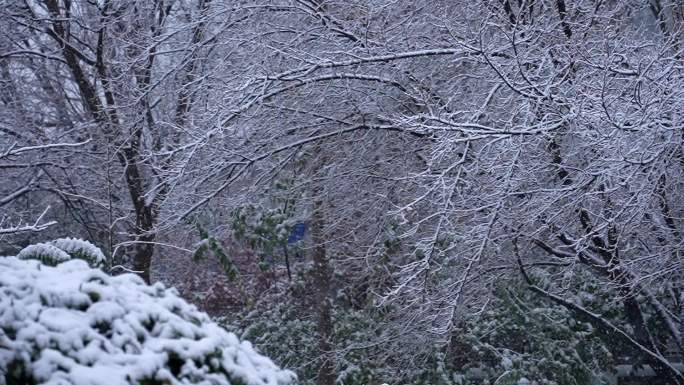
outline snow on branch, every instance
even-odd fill
[[[70,143],[53,143],[41,145],[32,146],[18,147],[16,142],[11,145],[4,151],[0,153],[0,159],[7,157],[21,154],[26,152],[42,150],[58,148],[62,148],[77,147],[82,146],[90,142],[91,138],[87,140],[82,142]]]
[[[42,231],[51,226],[57,223],[56,221],[50,221],[41,223],[46,214],[50,209],[49,205],[36,220],[33,224],[21,226],[22,225],[3,228],[0,227],[0,235],[15,234],[19,233],[32,232],[38,232]]]
[[[520,258],[518,257],[517,261],[520,271],[530,290],[566,308],[579,316],[583,317],[597,327],[619,337],[646,356],[655,363],[662,366],[675,379],[677,384],[684,384],[684,375],[676,368],[664,357],[658,352],[652,350],[642,344],[626,332],[601,315],[593,312],[577,304],[564,299],[536,285],[528,274],[524,267]]]

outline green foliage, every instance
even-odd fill
[[[402,244],[400,238],[397,233],[398,226],[392,223],[386,231],[385,238],[383,242],[383,246],[384,248],[381,259],[383,263],[389,261],[393,255],[395,255],[400,252]]]
[[[360,309],[350,305],[349,294],[346,288],[337,293],[332,315],[333,323],[332,345],[336,348],[337,383],[341,385],[360,385],[402,382],[415,385],[450,385],[444,359],[446,355],[436,349],[430,350],[425,360],[428,364],[424,368],[407,370],[401,368],[398,374],[395,361],[406,352],[398,351],[388,352],[386,345],[378,342],[384,340],[389,313],[370,304]],[[275,296],[262,298],[254,310],[228,322],[228,329],[240,331],[243,338],[252,341],[263,353],[268,355],[281,365],[296,371],[302,385],[314,385],[318,366],[321,358],[317,349],[318,342],[316,330],[315,316],[311,314],[307,295],[311,292],[307,280],[308,272],[300,270],[291,283],[288,291],[280,293]]]
[[[401,383],[417,385],[490,384],[518,384],[526,380],[536,385],[578,385],[601,379],[616,362],[616,354],[624,349],[618,342],[608,339],[588,323],[577,319],[564,307],[550,303],[516,282],[508,281],[496,290],[488,310],[476,318],[465,320],[455,331],[448,345],[435,344],[428,340],[423,342],[407,341],[417,349],[409,353],[399,337],[390,335],[392,313],[369,302],[364,306],[350,300],[351,290],[346,285],[336,294],[333,309],[334,330],[332,342],[336,351],[337,383],[347,385]],[[253,341],[260,349],[280,363],[297,371],[302,384],[314,384],[318,359],[315,320],[304,296],[309,292],[302,274],[293,281],[290,290],[275,297],[263,298],[257,308],[236,323],[250,326],[243,329],[243,337]],[[577,287],[575,302],[618,319],[623,316],[620,307],[613,303],[610,292],[584,283]]]
[[[259,267],[263,270],[268,270],[270,266],[267,258],[276,256],[288,246],[288,239],[293,227],[292,213],[288,210],[287,206],[283,208],[267,209],[256,207],[250,205],[233,211],[233,218],[232,227],[235,238],[247,244],[250,248],[258,253],[261,261]]]
[[[316,325],[313,317],[302,317],[301,311],[290,303],[280,302],[274,306],[250,315],[246,321],[252,325],[244,330],[242,337],[250,340],[266,354],[270,354],[279,364],[296,370],[302,384],[314,384],[319,357],[317,349]],[[348,385],[362,385],[376,383],[382,383],[382,379],[389,375],[391,368],[383,359],[377,346],[368,347],[372,331],[378,327],[375,321],[367,312],[348,310],[334,312],[334,327],[333,344],[340,352],[338,366],[338,383]]]
[[[540,385],[573,385],[590,383],[592,379],[601,377],[605,370],[615,363],[609,344],[589,323],[576,320],[573,314],[563,307],[545,302],[535,294],[520,287],[502,287],[498,289],[493,306],[478,319],[469,321],[464,328],[466,332],[457,335],[453,343],[459,347],[463,373],[472,368],[482,370],[486,378],[496,380],[497,384],[517,384],[523,378]],[[587,298],[596,299],[587,293]]]
[[[8,385],[33,385],[37,383],[33,377],[30,371],[25,367],[24,361],[16,359],[8,363],[4,374],[4,383]]]
[[[206,259],[208,255],[212,255],[216,257],[228,277],[232,280],[236,278],[239,274],[239,272],[221,244],[215,237],[211,235],[198,223],[196,226],[200,236],[201,240],[197,245],[192,259],[197,262]]]
[[[255,252],[259,258],[258,268],[262,271],[267,271],[271,269],[271,264],[276,257],[288,253],[287,247],[296,249],[291,252],[297,252],[298,245],[288,245],[288,238],[295,223],[294,219],[295,201],[287,196],[291,193],[292,181],[284,179],[277,181],[274,185],[275,191],[271,191],[269,195],[271,204],[277,208],[268,209],[261,206],[251,205],[236,208],[231,214],[230,225],[232,240],[240,242],[243,249],[249,249]],[[195,218],[185,222],[189,224],[195,224],[201,240],[197,244],[193,256],[195,261],[201,261],[212,255],[216,257],[231,281],[239,276],[239,272],[236,266],[226,252],[220,241]]]

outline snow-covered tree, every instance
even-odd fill
[[[0,190],[5,232],[35,234],[57,219],[42,214],[48,205],[70,215],[116,258],[125,250],[134,256],[132,267],[148,280],[153,252],[158,244],[172,245],[174,252],[212,251],[230,263],[230,255],[218,253],[222,239],[237,235],[231,214],[241,207],[255,207],[260,214],[279,210],[274,200],[290,201],[287,211],[308,225],[302,252],[315,268],[299,267],[318,280],[311,293],[317,325],[318,385],[331,385],[341,365],[333,339],[337,285],[352,286],[360,298],[374,298],[393,314],[384,319],[390,329],[403,331],[382,342],[406,353],[391,365],[409,368],[436,346],[447,346],[463,324],[487,311],[498,283],[522,278],[531,292],[628,344],[663,377],[682,385],[684,378],[665,353],[668,348],[682,354],[682,184],[684,168],[682,124],[684,7],[679,0],[509,0],[459,1],[360,0],[148,1],[75,2],[64,0],[12,2],[0,11],[3,33],[0,39],[0,75],[9,92],[2,95],[0,169],[13,182]],[[583,281],[615,296],[627,322],[623,324],[574,302]],[[284,245],[288,225],[269,223],[255,241],[268,253]],[[17,251],[26,245],[24,240],[3,248]],[[203,243],[192,235],[201,226]]]

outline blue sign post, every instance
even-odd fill
[[[292,279],[291,274],[289,256],[288,249],[287,245],[296,243],[297,242],[303,240],[306,233],[306,224],[302,222],[297,222],[294,226],[288,238],[286,245],[283,245],[283,249],[285,258],[286,265],[288,277],[290,280]],[[299,254],[297,252],[295,257],[299,258]]]
[[[302,222],[297,222],[292,229],[291,234],[289,235],[287,243],[290,244],[295,243],[303,239],[305,235],[306,231],[306,224]]]

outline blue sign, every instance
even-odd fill
[[[288,244],[294,243],[299,241],[303,239],[305,235],[306,231],[306,224],[302,222],[298,222],[300,223],[296,223],[292,229],[291,233],[288,238]]]

